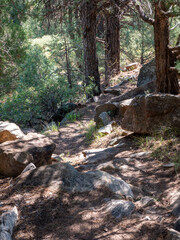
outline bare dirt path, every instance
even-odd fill
[[[105,189],[101,189],[101,191],[94,191],[87,193],[75,194],[59,191],[58,195],[53,193],[53,191],[34,186],[23,187],[20,189],[14,189],[13,184],[14,180],[10,178],[0,178],[0,213],[12,206],[16,205],[19,211],[19,219],[14,232],[14,240],[160,240],[166,239],[167,234],[165,227],[172,228],[175,220],[171,213],[170,203],[169,199],[172,192],[177,190],[180,183],[179,173],[172,168],[164,168],[162,163],[152,157],[148,154],[143,155],[139,154],[143,150],[138,148],[133,134],[122,138],[124,144],[116,155],[105,160],[103,159],[97,163],[93,164],[84,163],[80,153],[85,149],[108,147],[111,139],[118,134],[118,129],[109,136],[103,137],[92,143],[87,143],[85,135],[86,129],[90,120],[92,120],[97,103],[91,103],[85,108],[80,110],[82,115],[81,119],[75,122],[60,127],[59,132],[51,133],[49,137],[56,143],[57,147],[55,152],[57,155],[64,153],[64,157],[62,161],[69,162],[80,171],[96,170],[100,164],[106,163],[114,166],[103,170],[115,177],[120,177],[131,186],[135,196],[134,201],[136,208],[131,217],[126,217],[119,221],[116,220],[103,209],[106,199],[116,198]],[[144,207],[138,205],[138,201],[145,196],[153,198],[153,203],[148,206]],[[103,95],[98,103],[102,103],[111,97],[110,95]]]

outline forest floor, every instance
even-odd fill
[[[116,155],[112,158],[104,160],[93,165],[86,165],[86,169],[81,167],[84,165],[82,154],[83,150],[98,148],[105,148],[109,146],[110,141],[119,135],[120,127],[117,127],[111,134],[93,139],[87,139],[86,133],[93,118],[97,104],[104,103],[113,96],[109,94],[103,94],[100,98],[98,103],[89,103],[86,107],[79,110],[81,114],[81,118],[74,122],[68,123],[60,127],[59,131],[50,133],[49,137],[55,142],[56,146],[55,154],[60,155],[63,162],[67,162],[74,166],[77,170],[82,171],[96,170],[100,163],[109,162],[115,160],[120,162],[122,158],[131,160],[119,165],[119,169],[109,169],[106,171],[115,177],[120,177],[125,181],[132,186],[133,192],[135,196],[135,200],[136,209],[130,217],[124,218],[120,221],[115,220],[112,216],[102,211],[104,199],[110,197],[109,192],[104,189],[100,192],[94,191],[88,193],[74,194],[61,191],[58,196],[53,194],[50,190],[45,191],[38,187],[27,188],[17,189],[11,192],[13,185],[13,179],[9,178],[0,178],[0,213],[13,206],[17,206],[19,213],[19,219],[14,232],[14,240],[101,240],[156,240],[165,239],[165,227],[172,228],[175,220],[171,213],[170,204],[170,197],[177,189],[180,184],[179,173],[172,168],[164,168],[163,163],[157,159],[153,158],[151,154],[142,155],[137,153],[146,151],[137,145],[138,136],[131,134],[127,136],[121,136],[124,144]],[[144,196],[148,196],[154,199],[154,204],[146,207],[139,207],[136,202]],[[135,83],[127,83],[122,91],[126,92],[135,87]]]

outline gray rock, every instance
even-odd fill
[[[29,163],[24,169],[22,172],[23,173],[27,171],[32,171],[30,170],[36,169],[36,167],[33,163]]]
[[[109,116],[107,112],[102,112],[99,116],[97,122],[96,122],[98,126],[100,126],[98,125],[104,126],[108,125],[111,121],[111,117]]]
[[[123,196],[127,198],[133,199],[134,196],[130,187],[126,182],[119,178],[119,179],[114,177],[106,172],[100,171],[96,170],[98,171],[91,171],[86,173],[91,179],[92,177],[93,184],[95,187],[100,189],[103,187],[104,187],[108,188],[110,192],[114,193],[117,197],[121,198]]]
[[[96,149],[86,150],[82,152],[85,158],[85,163],[98,163],[99,161],[103,161],[113,157],[119,152],[119,149],[115,147],[109,147],[111,148],[100,149]]]
[[[100,105],[96,107],[96,113],[95,111],[94,121],[95,121],[98,126],[99,124],[99,115],[103,112],[109,112],[110,117],[111,116],[114,116],[118,110],[118,104],[114,103],[107,103]]]
[[[148,63],[143,66],[140,70],[139,77],[138,75],[137,87],[141,86],[150,82],[156,81],[156,66],[155,59],[152,60]]]
[[[109,134],[113,131],[113,127],[117,126],[117,123],[114,121],[111,122],[105,126],[99,129],[98,132],[101,133],[105,134]]]
[[[12,123],[0,121],[0,143],[7,142],[5,141],[10,141],[18,139],[24,137],[25,135],[18,126],[14,123]]]
[[[130,216],[135,209],[135,205],[132,202],[123,200],[110,200],[105,206],[105,210],[106,212],[110,212],[115,219],[119,221],[123,219],[125,217],[126,217]]]
[[[99,101],[99,97],[97,96],[93,96],[94,103],[95,101],[97,103]]]
[[[117,137],[111,140],[109,145],[112,146],[113,146],[119,143],[122,139],[122,137]]]
[[[168,164],[163,164],[163,167],[166,168],[170,168],[175,167],[175,164],[173,163],[166,163]]]
[[[163,94],[159,93],[157,94],[149,94],[145,96],[139,96],[134,99],[129,107],[125,113],[121,126],[123,129],[137,133],[150,134],[161,129],[163,127],[171,127],[176,129],[180,129],[180,95]]]
[[[153,152],[148,151],[146,152],[141,152],[132,154],[128,157],[133,158],[137,158],[151,156],[149,155]]]
[[[180,240],[180,233],[176,231],[173,229],[168,229],[168,232],[166,240]]]
[[[143,208],[153,205],[155,203],[153,198],[146,196],[144,197],[142,197],[140,201],[137,202],[137,206]]]
[[[98,165],[99,166],[95,169],[107,172],[110,171],[114,171],[118,169],[119,169],[114,163],[113,161],[108,161],[110,162],[106,162]]]
[[[0,174],[10,177],[15,177],[19,175],[24,169],[28,164],[32,162],[36,167],[48,164],[51,164],[52,162],[51,156],[55,148],[55,144],[48,138],[40,134],[33,133],[29,133],[29,134],[18,140],[6,142],[0,144]]]
[[[12,240],[13,230],[16,223],[18,219],[18,212],[16,207],[13,208],[13,209],[3,214],[0,218],[0,240]]]
[[[27,185],[36,186],[42,186],[47,189],[49,188],[57,194],[61,188],[69,192],[76,193],[84,192],[88,192],[97,189],[102,190],[103,186],[104,187],[114,194],[120,198],[124,197],[133,199],[133,194],[131,189],[129,185],[124,181],[120,178],[116,178],[107,173],[100,171],[91,171],[84,173],[79,172],[73,167],[69,164],[61,163],[57,163],[59,164],[54,164],[40,167],[31,171],[26,172],[21,174],[17,179],[14,187],[29,186]]]

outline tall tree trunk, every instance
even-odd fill
[[[98,69],[98,61],[96,53],[96,24],[97,6],[94,0],[88,1],[90,0],[84,0],[81,6],[81,19],[82,23],[83,39],[84,51],[85,71],[85,85],[88,86],[92,83],[96,86],[93,89],[93,95],[99,95],[101,91],[100,88],[100,77]]]
[[[156,90],[158,92],[176,94],[178,94],[179,90],[177,75],[178,74],[172,74],[170,70],[171,65],[173,60],[170,52],[168,47],[169,45],[169,20],[167,16],[163,13],[161,11],[158,5],[158,3],[155,3],[155,15],[154,30],[155,44],[156,66],[156,77],[157,75]],[[167,10],[165,7],[164,3],[161,3],[162,10],[166,12]]]
[[[109,80],[120,72],[120,23],[117,9],[114,7],[112,12],[111,13],[107,12],[105,18],[106,18],[106,22],[105,41],[105,84],[108,85],[109,85]]]

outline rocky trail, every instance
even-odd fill
[[[14,229],[13,240],[20,240],[101,240],[176,240],[180,239],[180,217],[180,183],[179,172],[175,171],[174,167],[165,167],[164,163],[152,157],[151,152],[143,150],[138,147],[136,140],[137,135],[130,132],[123,133],[122,129],[117,125],[111,133],[91,141],[87,141],[86,136],[89,122],[93,119],[97,105],[101,105],[106,103],[112,99],[117,93],[109,92],[102,94],[96,102],[90,103],[84,108],[80,109],[81,118],[74,122],[68,122],[60,127],[58,132],[51,132],[48,136],[56,145],[53,157],[53,164],[39,167],[30,171],[24,172],[14,179],[11,177],[0,177],[0,215],[16,206],[18,211],[18,219]],[[136,86],[133,82],[126,81],[120,88],[121,94],[127,93]],[[5,223],[2,217],[0,224],[0,229]],[[118,118],[112,117],[112,119],[118,122]]]

